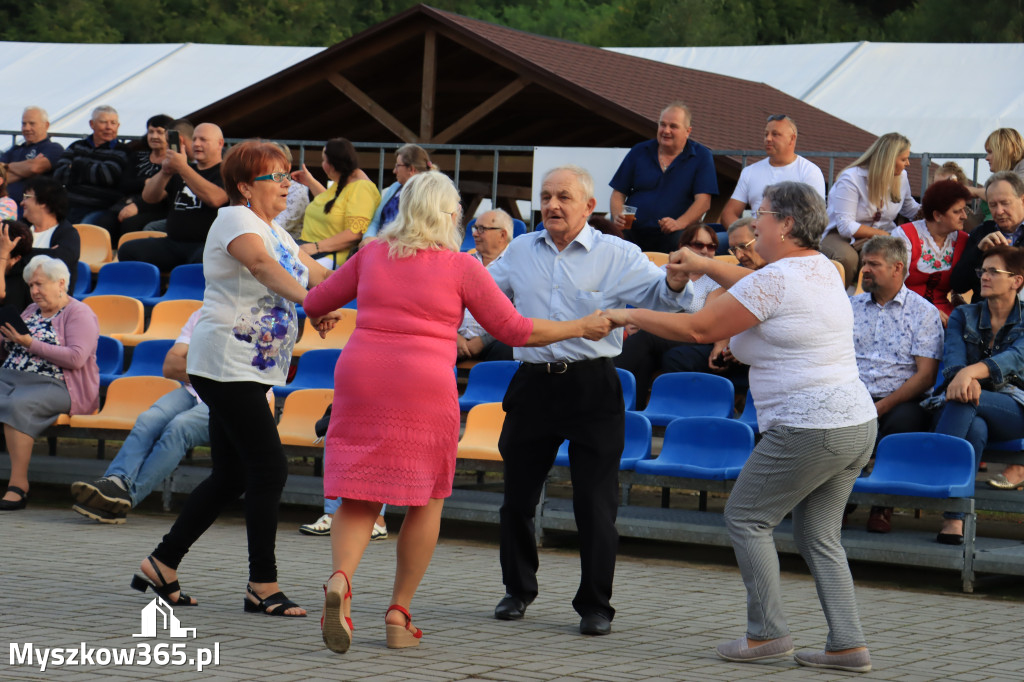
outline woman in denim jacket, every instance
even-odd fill
[[[944,343],[943,373],[947,382],[946,399],[936,427],[936,432],[964,438],[973,445],[978,463],[988,442],[1024,438],[1024,320],[1018,294],[1024,286],[1024,249],[998,245],[987,252],[978,274],[981,281],[981,302],[956,308],[950,316]],[[962,544],[962,514],[947,512],[938,541],[945,544]],[[995,487],[1009,489],[1024,487],[1024,466],[1012,465],[992,482]]]

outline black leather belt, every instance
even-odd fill
[[[575,368],[581,368],[597,364],[610,362],[610,358],[600,358],[572,362],[561,361],[542,363],[522,363],[523,368],[532,371],[544,372],[550,374],[564,374]]]

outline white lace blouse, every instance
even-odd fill
[[[759,430],[764,432],[776,426],[822,429],[831,429],[862,424],[876,417],[876,410],[867,389],[859,378],[853,342],[853,315],[851,305],[834,265],[822,254],[811,256],[786,258],[771,264],[745,277],[731,287],[729,293],[762,322],[731,339],[730,348],[735,357],[750,366],[750,386],[757,410]]]

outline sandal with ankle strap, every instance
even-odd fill
[[[158,586],[155,582],[150,580],[143,575],[135,574],[131,582],[131,587],[143,593],[150,588],[166,602],[173,606],[196,606],[198,602],[193,602],[191,597],[181,591],[179,581],[175,580],[169,583],[165,579],[152,556],[147,558],[162,585]],[[174,601],[168,596],[175,592],[179,592],[178,598]]]
[[[423,631],[416,627],[414,632],[408,629],[411,624],[411,616],[408,610],[399,604],[393,604],[386,610],[385,617],[392,611],[397,611],[405,616],[406,620],[406,626],[398,625],[386,624],[386,629],[387,647],[392,649],[413,647],[419,645]]]
[[[256,613],[262,612],[267,615],[273,616],[290,617],[296,618],[301,617],[306,617],[306,614],[301,614],[293,615],[285,613],[289,608],[301,608],[299,605],[293,602],[281,591],[272,594],[265,598],[261,599],[256,592],[252,589],[251,585],[247,585],[246,592],[259,601],[255,603],[247,597],[243,598],[245,612]]]
[[[350,602],[352,595],[351,582],[347,574],[341,570],[337,570],[329,576],[328,583],[336,575],[340,575],[345,578],[347,590],[344,594],[336,591],[332,592],[328,591],[327,584],[323,585],[325,596],[324,612],[321,618],[322,637],[325,644],[331,651],[338,653],[345,653],[350,647],[354,628],[350,617],[344,613],[346,602]]]

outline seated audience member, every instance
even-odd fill
[[[810,185],[825,199],[825,183],[821,170],[814,164],[795,153],[797,130],[795,122],[787,115],[773,115],[768,117],[764,135],[764,146],[767,157],[743,169],[731,198],[727,202],[720,215],[719,223],[729,226],[739,219],[747,205],[753,211],[758,210],[765,186],[784,181],[800,182]]]
[[[166,226],[167,239],[141,239],[127,242],[117,250],[120,261],[142,261],[154,264],[163,272],[168,272],[178,265],[201,262],[207,235],[220,207],[227,204],[228,197],[223,187],[221,164],[224,141],[220,128],[212,123],[203,123],[195,128],[191,147],[196,165],[189,164],[186,153],[167,150],[160,171],[147,180],[141,196],[147,203],[157,203],[169,197],[170,203]]]
[[[471,230],[477,252],[472,255],[488,269],[492,263],[500,260],[513,237],[514,231],[513,218],[502,209],[495,209],[484,213],[478,217]],[[457,356],[459,360],[468,359],[478,359],[484,361],[513,360],[512,348],[495,339],[476,321],[471,312],[467,309],[457,335]]]
[[[310,202],[309,189],[297,181],[289,183],[285,210],[274,218],[274,222],[284,229],[296,240],[300,238],[303,225],[305,211]],[[293,157],[291,149],[283,143],[275,143],[290,161]]]
[[[122,179],[120,190],[124,197],[110,209],[116,217],[115,228],[111,231],[112,241],[115,246],[121,234],[142,229],[151,222],[165,218],[167,214],[167,200],[153,204],[148,203],[141,199],[146,180],[160,172],[168,147],[167,131],[171,130],[175,119],[163,114],[157,114],[147,121],[146,135],[144,139],[133,143],[127,170]]]
[[[894,433],[931,431],[931,416],[921,403],[935,382],[939,361],[942,356],[943,330],[938,308],[903,284],[909,255],[905,242],[895,236],[875,236],[866,242],[861,252],[863,293],[851,298],[854,318],[854,342],[859,376],[871,395],[878,414],[877,440]],[[872,507],[867,530],[873,532],[889,532],[892,508]]]
[[[102,478],[92,482],[78,481],[70,486],[75,501],[72,510],[101,523],[124,524],[128,511],[141,503],[151,491],[172,473],[188,450],[209,443],[209,410],[192,389],[186,370],[186,360],[192,333],[201,312],[196,310],[188,319],[175,343],[164,358],[163,371],[165,377],[182,382],[183,386],[165,395],[139,416],[134,426]]]
[[[8,195],[16,204],[20,205],[25,182],[36,175],[49,174],[56,165],[64,151],[63,146],[51,140],[48,135],[49,121],[47,112],[39,107],[29,106],[23,111],[21,128],[23,143],[15,145],[0,155],[0,162],[8,165]]]
[[[13,306],[16,310],[24,310],[31,302],[30,290],[23,276],[25,266],[31,254],[33,241],[31,228],[21,221],[3,221],[0,225],[0,264],[3,268],[4,275],[0,282],[0,304]]]
[[[407,144],[397,149],[395,164],[393,171],[397,181],[389,186],[384,192],[364,236],[364,240],[376,237],[379,231],[395,219],[398,214],[402,186],[413,176],[418,173],[437,169],[430,160],[427,152],[416,144]]]
[[[630,332],[624,340],[621,353],[612,360],[616,367],[630,371],[635,376],[637,384],[637,408],[641,409],[646,403],[655,372],[710,372],[708,361],[713,344],[695,344],[666,339],[645,331],[626,329]],[[713,258],[718,247],[718,238],[715,231],[702,222],[682,230],[680,238],[680,248],[687,248],[703,257]],[[692,295],[691,304],[681,312],[695,313],[703,308],[709,295],[720,287],[710,277],[695,274],[690,276]]]
[[[0,391],[6,398],[0,402],[0,415],[11,463],[9,484],[0,502],[0,510],[16,510],[25,508],[29,494],[28,472],[33,443],[61,414],[91,414],[99,406],[99,377],[96,355],[100,324],[91,309],[68,295],[69,272],[62,260],[36,255],[25,267],[24,276],[33,293],[34,302],[20,314],[30,333],[22,334],[9,324],[4,324],[0,329],[4,342],[0,351],[3,361],[0,367]]]
[[[48,255],[62,260],[70,272],[69,291],[73,291],[77,277],[77,268],[81,250],[79,233],[66,217],[68,206],[67,192],[55,179],[43,176],[37,176],[27,182],[21,205],[25,221],[33,227],[33,248],[32,255]]]
[[[1013,171],[1024,180],[1024,137],[1017,130],[1010,128],[1001,128],[992,132],[985,141],[984,148],[986,152],[985,160],[989,163],[990,172],[994,174],[1003,171]],[[971,188],[972,194],[976,197],[986,201],[986,190],[982,188]]]
[[[0,162],[0,220],[16,220],[18,217],[18,207],[14,200],[8,196],[7,185],[8,172],[6,164]]]
[[[303,229],[301,235],[301,249],[332,270],[345,261],[362,239],[381,200],[381,196],[376,186],[358,166],[358,160],[353,144],[344,138],[335,138],[328,141],[322,151],[322,168],[330,181],[330,190],[318,182],[305,166],[291,174],[292,180],[308,187],[314,198],[305,211]]]
[[[906,286],[936,306],[942,314],[943,325],[954,307],[948,296],[951,288],[950,281],[953,268],[961,258],[970,236],[962,230],[967,217],[966,204],[972,198],[968,189],[954,180],[945,180],[931,185],[922,197],[923,218],[900,226],[892,234],[906,242],[910,253],[910,263],[907,274]]]
[[[1012,171],[1000,171],[990,176],[985,183],[985,190],[988,206],[993,219],[982,224],[971,233],[962,256],[952,270],[950,281],[953,291],[960,293],[972,290],[975,301],[980,294],[980,281],[975,271],[979,268],[989,249],[996,245],[1008,245],[1024,247],[1024,178]]]
[[[119,120],[117,111],[111,106],[99,106],[93,110],[89,124],[94,133],[69,145],[56,164],[53,174],[67,189],[69,200],[68,220],[74,224],[83,223],[96,224],[109,229],[113,228],[112,222],[116,217],[108,211],[123,196],[119,186],[128,168],[128,146],[118,140]]]
[[[955,308],[948,321],[943,354],[943,375],[946,381],[944,403],[934,431],[967,439],[973,447],[977,466],[988,442],[1024,438],[1024,320],[1018,295],[1024,287],[1024,249],[999,244],[986,251],[980,270],[981,301]],[[948,512],[936,541],[946,544],[963,544],[962,513]],[[1024,486],[1024,465],[1009,465],[1003,474],[990,481],[990,485],[1002,489],[1014,489]]]
[[[876,140],[862,156],[840,173],[827,197],[827,212],[829,223],[820,242],[820,251],[827,256],[844,264],[847,287],[855,285],[859,266],[859,251],[864,242],[872,236],[890,234],[897,226],[895,221],[900,214],[909,219],[915,219],[921,207],[912,195],[906,169],[910,163],[910,140],[898,133],[887,133]]]
[[[609,184],[612,189],[609,218],[621,229],[627,228],[622,214],[624,204],[636,207],[635,221],[625,233],[627,238],[645,251],[671,252],[678,248],[682,230],[701,221],[711,205],[711,197],[718,194],[717,176],[711,152],[708,148],[690,139],[692,118],[689,108],[681,102],[672,102],[660,114],[656,138],[635,145],[626,155]]]

